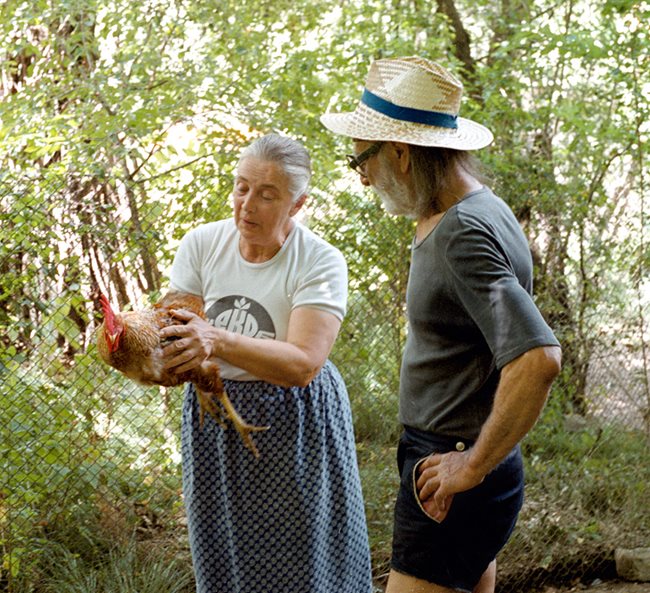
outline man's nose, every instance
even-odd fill
[[[360,181],[362,184],[363,185],[367,187],[370,187],[370,183],[367,176],[360,174]]]

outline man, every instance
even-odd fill
[[[386,593],[464,591],[478,593],[494,593],[496,576],[496,555],[510,536],[523,500],[523,473],[519,443],[538,418],[560,366],[561,354],[558,342],[532,300],[532,260],[526,239],[510,208],[484,185],[471,151],[491,144],[493,134],[480,124],[458,116],[463,85],[445,69],[423,58],[380,59],[372,64],[362,98],[354,112],[322,115],[322,123],[332,131],[354,138],[354,155],[347,155],[352,168],[360,174],[362,183],[375,189],[389,213],[411,217],[417,221],[407,293],[409,331],[401,368],[399,415],[405,429],[397,453],[402,485],[396,502],[392,562]]]

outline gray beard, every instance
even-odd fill
[[[393,179],[390,179],[383,183],[375,186],[374,190],[380,198],[387,212],[393,215],[401,215],[415,219],[419,216],[416,201],[410,194],[407,187]]]

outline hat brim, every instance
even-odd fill
[[[341,113],[330,113],[322,115],[320,119],[324,126],[334,133],[362,140],[375,141],[394,141],[423,146],[449,148],[459,150],[476,150],[488,146],[493,140],[493,134],[485,127],[471,120],[457,117],[457,129],[452,129],[405,121],[397,120],[371,109],[363,104],[359,104],[355,112]]]

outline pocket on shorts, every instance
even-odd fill
[[[421,501],[418,495],[417,486],[418,473],[418,469],[421,463],[426,460],[429,456],[435,453],[434,451],[428,455],[419,459],[413,467],[412,474],[412,483],[411,485],[412,493],[417,505],[423,514],[428,518],[437,523],[441,523],[428,513],[423,506]]]

